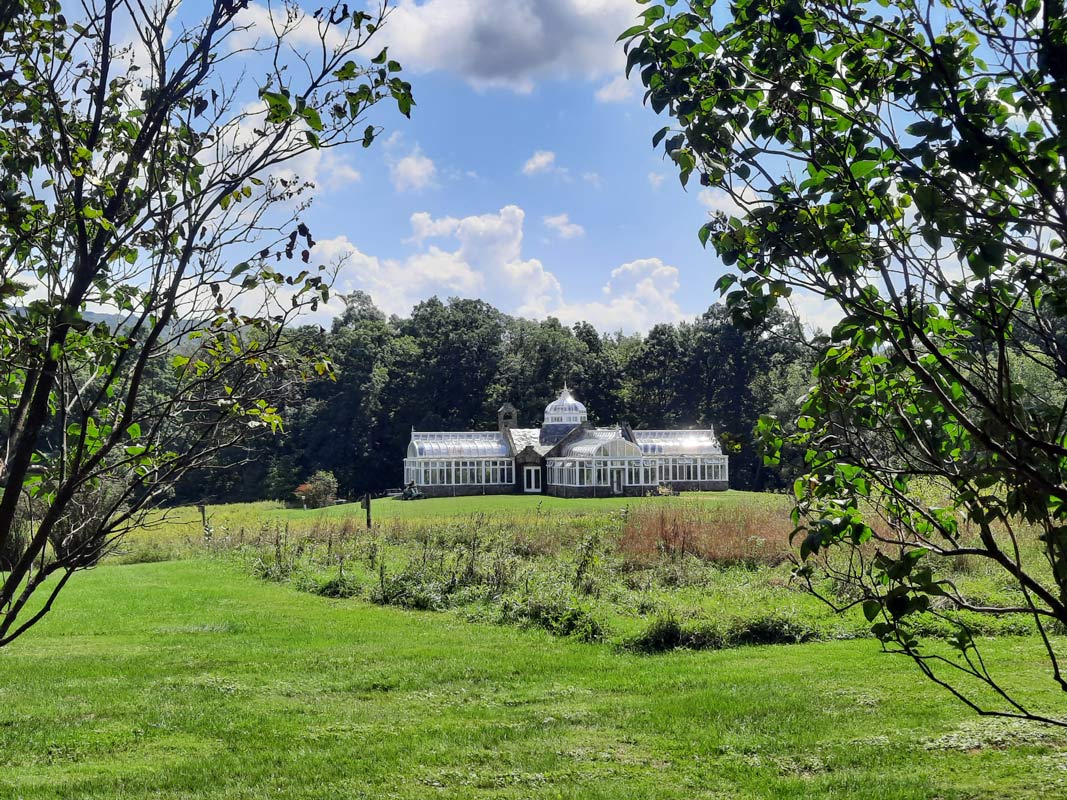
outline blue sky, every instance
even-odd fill
[[[341,292],[364,289],[386,313],[406,314],[414,303],[433,295],[480,297],[509,312],[539,319],[553,314],[569,324],[584,318],[603,330],[645,331],[653,324],[695,317],[717,298],[712,285],[723,269],[714,254],[701,248],[696,235],[717,195],[696,185],[683,192],[672,164],[651,148],[650,136],[666,122],[641,104],[640,82],[623,80],[624,55],[615,40],[642,8],[633,0],[400,0],[381,35],[413,86],[417,105],[410,121],[381,108],[372,119],[386,130],[369,151],[357,146],[305,158],[296,169],[317,183],[316,200],[306,219],[319,243],[314,254],[323,260],[345,258],[334,287]]]

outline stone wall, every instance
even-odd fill
[[[622,495],[615,495],[610,486],[550,486],[545,487],[544,493],[552,496],[564,498],[589,497],[611,497],[616,496],[627,497],[644,496],[655,491],[655,487],[647,486],[624,486]],[[681,492],[692,491],[724,491],[729,488],[728,483],[721,481],[675,481],[668,484],[673,490]]]
[[[444,497],[474,495],[488,495],[511,494],[516,493],[516,487],[512,484],[498,485],[467,484],[463,485],[431,485],[418,487],[425,497]]]

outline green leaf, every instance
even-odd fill
[[[268,108],[267,121],[274,123],[282,123],[288,120],[292,115],[292,106],[288,98],[281,93],[268,91],[262,91],[260,96],[267,104]]]
[[[849,169],[853,177],[858,179],[866,176],[879,166],[880,162],[876,160],[863,160],[852,162]]]
[[[312,130],[318,132],[323,130],[324,126],[320,115],[315,108],[308,106],[300,114]]]
[[[877,600],[870,599],[864,601],[862,605],[863,614],[868,622],[873,622],[879,615],[881,611],[881,603]]]

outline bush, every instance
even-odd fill
[[[573,599],[561,596],[545,598],[533,595],[529,595],[520,599],[506,598],[501,602],[498,619],[503,624],[519,624],[539,627],[557,636],[571,636],[585,642],[595,642],[604,639],[604,627]]]
[[[332,472],[320,470],[314,473],[307,482],[297,487],[294,491],[294,495],[301,499],[307,508],[319,508],[331,505],[336,501],[338,482]]]
[[[736,620],[723,628],[707,625],[696,628],[684,628],[670,612],[656,618],[639,634],[623,642],[622,649],[648,654],[666,652],[677,649],[704,650],[716,650],[748,645],[796,644],[820,638],[817,630],[792,618],[773,613],[749,619]]]
[[[332,578],[318,583],[314,588],[314,593],[325,597],[341,599],[344,598],[350,598],[359,595],[360,589],[358,583],[348,576],[342,574]]]
[[[447,609],[450,604],[450,595],[454,586],[441,582],[431,574],[408,568],[402,572],[392,575],[382,575],[377,585],[373,587],[369,594],[369,600],[380,605],[390,605],[419,610],[434,610],[439,611]]]
[[[623,647],[634,652],[647,653],[656,653],[669,651],[683,646],[684,630],[673,614],[668,613],[653,620],[640,634],[624,642]]]

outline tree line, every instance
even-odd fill
[[[783,484],[782,470],[765,467],[754,443],[754,430],[761,413],[790,410],[807,388],[813,357],[796,322],[782,312],[751,331],[738,328],[723,305],[713,305],[692,322],[656,325],[645,334],[601,333],[586,321],[569,326],[552,317],[539,321],[510,316],[481,300],[432,298],[416,305],[408,317],[385,316],[364,292],[346,295],[345,309],[328,330],[310,325],[293,331],[293,348],[322,351],[334,365],[334,379],[316,379],[281,406],[285,435],[263,438],[240,469],[221,471],[206,481],[201,475],[179,485],[174,499],[179,502],[291,499],[294,488],[317,470],[333,472],[343,498],[394,487],[402,483],[402,463],[412,430],[471,430],[496,428],[497,408],[509,401],[519,410],[520,426],[538,426],[544,410],[566,381],[587,407],[592,421],[603,426],[625,421],[638,428],[714,427],[731,459],[731,486],[741,489],[779,489]]]

